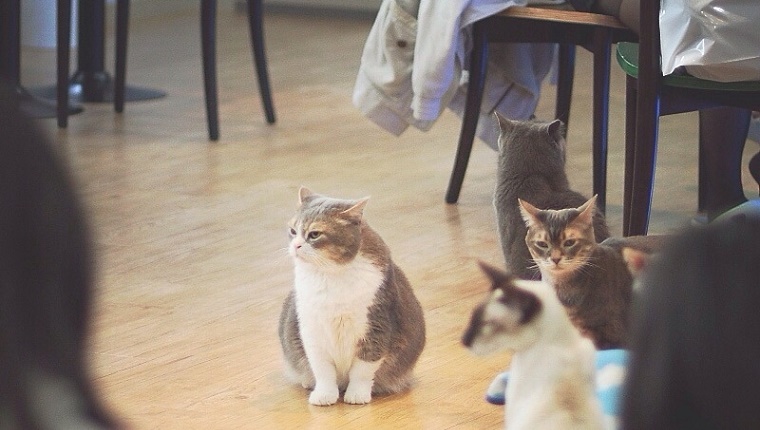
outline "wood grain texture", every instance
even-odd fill
[[[565,7],[513,6],[500,13],[505,16],[561,22],[566,22],[574,24],[581,24],[624,29],[628,28],[616,18],[611,16],[602,14],[569,10]]]
[[[40,120],[74,173],[92,221],[98,253],[98,291],[91,349],[95,378],[108,404],[134,429],[481,429],[503,427],[503,409],[483,401],[490,379],[508,366],[508,354],[476,358],[462,347],[459,340],[474,305],[482,299],[488,286],[475,261],[502,263],[491,202],[496,160],[494,152],[481,143],[475,146],[459,203],[450,207],[443,202],[459,131],[459,117],[447,111],[427,134],[411,129],[398,138],[382,131],[350,104],[361,52],[372,21],[268,13],[265,24],[270,71],[278,122],[270,127],[264,120],[251,60],[245,17],[234,13],[231,2],[220,2],[218,41],[221,141],[207,142],[201,76],[198,12],[194,6],[163,16],[132,22],[127,83],[166,90],[169,96],[158,101],[128,103],[120,116],[107,104],[86,104],[84,113],[70,118],[68,130],[56,130],[55,120]],[[372,196],[364,214],[389,245],[398,264],[405,270],[422,304],[428,327],[427,345],[417,367],[418,384],[409,393],[377,399],[367,406],[314,407],[307,404],[307,392],[284,382],[276,329],[281,304],[292,283],[292,265],[286,253],[286,224],[295,207],[300,184],[322,193],[349,198]],[[696,116],[663,118],[651,233],[667,232],[689,222],[696,206]],[[568,143],[568,169],[573,186],[586,194],[591,190],[590,58],[580,49]],[[609,222],[614,233],[620,234],[623,166],[623,75],[613,66],[610,126]],[[22,75],[26,86],[54,82],[53,53],[25,48]],[[548,120],[553,111],[554,88],[547,84],[537,115]],[[113,44],[106,42],[109,71]]]

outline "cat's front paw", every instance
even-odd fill
[[[317,386],[311,393],[309,397],[309,403],[316,406],[327,406],[335,404],[337,402],[339,395],[338,386],[330,387],[326,388]]]
[[[372,382],[367,383],[363,382],[353,382],[352,380],[349,384],[344,395],[343,402],[350,404],[360,405],[370,403],[371,399]]]

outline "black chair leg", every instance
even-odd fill
[[[743,154],[751,117],[751,110],[729,107],[718,107],[709,109],[703,109],[699,111],[699,178],[698,205],[699,209],[707,213],[709,221],[726,211],[746,201],[742,180]]]
[[[652,199],[660,112],[660,81],[661,77],[659,51],[654,45],[659,39],[659,28],[655,20],[648,28],[642,24],[641,32],[649,35],[639,39],[639,53],[638,57],[639,74],[635,83],[636,91],[636,107],[635,111],[636,125],[634,157],[632,171],[633,175],[629,209],[631,213],[628,226],[628,235],[645,235],[648,230]],[[641,2],[641,17],[647,17],[657,16],[658,2]]]
[[[630,76],[626,76],[626,87],[625,110],[626,114],[625,121],[625,144],[624,179],[623,218],[623,236],[630,236],[629,226],[631,215],[631,209],[630,205],[633,183],[633,179],[636,137],[636,117],[635,115],[637,102],[636,98],[636,80]]]
[[[445,198],[446,203],[452,204],[457,202],[462,186],[475,136],[483,95],[488,53],[488,44],[486,40],[484,31],[477,21],[473,26],[473,47],[470,60],[469,75],[466,103],[455,161]]]
[[[125,98],[126,70],[129,16],[129,12],[130,4],[129,0],[117,0],[116,5],[116,32],[115,63],[114,90],[114,108],[116,112],[120,113],[124,111]]]
[[[628,235],[646,235],[650,218],[655,171],[660,105],[659,97],[656,92],[656,85],[648,84],[642,82],[655,82],[654,78],[650,77],[645,81],[641,75],[644,71],[642,69],[637,84],[636,132],[633,168],[633,183],[630,206],[631,214],[628,229]]]
[[[704,134],[704,128],[701,119],[702,111],[699,111],[700,119],[698,150],[698,177],[697,208],[698,212],[702,212],[706,210],[706,197],[708,184],[707,183],[707,179],[705,173],[706,166],[704,142],[705,137]]]
[[[216,59],[216,0],[202,0],[201,5],[201,39],[205,98],[209,139],[215,141],[219,139],[218,91],[217,86]]]
[[[606,212],[607,159],[608,151],[608,125],[611,52],[612,36],[610,32],[604,29],[600,29],[595,32],[593,43],[593,129],[592,137],[593,155],[593,191],[597,196],[596,205],[602,212]]]
[[[555,118],[559,119],[564,123],[566,127],[569,127],[569,118],[573,86],[574,76],[576,46],[569,44],[558,44],[558,65],[557,88],[555,110]]]
[[[70,53],[71,13],[72,5],[71,0],[58,0],[57,3],[57,61],[56,95],[57,103],[56,109],[57,123],[58,127],[63,128],[67,128],[69,109],[69,73]]]
[[[250,35],[254,61],[258,79],[259,88],[267,122],[272,125],[276,120],[275,112],[271,94],[268,72],[264,40],[263,23],[263,11],[262,0],[248,0],[248,15]]]
[[[757,184],[758,185],[759,195],[760,193],[760,151],[751,158],[748,167],[751,175]]]

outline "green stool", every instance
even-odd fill
[[[662,76],[660,69],[659,29],[652,29],[656,37],[640,39],[641,51],[638,43],[621,42],[617,45],[616,56],[619,64],[627,75],[626,88],[626,143],[623,221],[623,232],[625,236],[646,234],[650,215],[654,175],[659,116],[694,111],[722,106],[729,106],[752,110],[760,110],[760,82],[736,82],[726,83],[706,80],[686,75],[674,75]],[[705,161],[700,150],[699,206],[702,207],[706,185],[702,172]],[[646,27],[642,18],[642,35]]]

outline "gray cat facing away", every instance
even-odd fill
[[[512,274],[524,279],[539,279],[539,273],[526,246],[525,240],[527,229],[522,217],[518,203],[518,198],[529,202],[541,209],[555,209],[576,208],[584,204],[588,198],[575,191],[571,190],[565,169],[566,153],[565,129],[561,121],[557,120],[550,122],[526,121],[514,121],[495,113],[500,129],[497,178],[494,196],[494,205],[499,236],[507,267]],[[603,214],[595,209],[593,216],[593,224],[596,240],[601,241],[610,236]]]
[[[337,199],[315,194],[305,188],[300,188],[297,212],[289,224],[290,243],[289,252],[294,261],[295,283],[283,305],[279,323],[279,335],[285,360],[286,374],[293,382],[311,390],[308,402],[314,405],[330,405],[336,403],[342,391],[345,404],[369,404],[373,395],[396,393],[409,388],[413,382],[412,370],[425,345],[425,325],[423,311],[405,275],[392,260],[389,249],[380,237],[364,220],[363,211],[368,199],[354,200]]]

